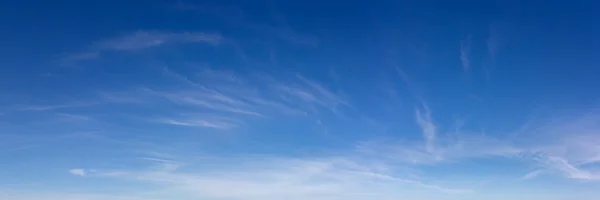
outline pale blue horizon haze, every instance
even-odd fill
[[[8,1],[0,3],[0,200],[343,200],[379,199],[384,200],[535,200],[598,199],[600,191],[600,5],[591,1],[222,1],[177,1],[161,0],[139,1]]]

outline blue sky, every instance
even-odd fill
[[[318,200],[401,199],[438,200],[469,199],[592,199],[600,194],[600,116],[599,103],[600,24],[599,5],[589,3],[492,1],[486,2],[401,2],[248,1],[152,1],[3,1],[0,5],[0,139],[0,200],[187,200],[191,199],[238,200],[314,199]]]

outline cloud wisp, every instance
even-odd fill
[[[275,10],[271,10],[272,13],[277,13],[273,17],[278,23],[278,25],[274,25],[252,21],[247,18],[245,13],[241,8],[232,6],[222,6],[206,5],[186,3],[180,2],[174,5],[174,9],[181,11],[192,11],[208,15],[209,16],[222,21],[231,26],[260,35],[261,38],[274,38],[287,43],[296,45],[312,47],[318,46],[319,40],[317,37],[303,33],[293,29],[291,25],[285,19],[284,15]],[[271,5],[268,7],[275,7]]]
[[[178,126],[197,127],[202,127],[227,130],[235,128],[241,125],[241,122],[237,121],[228,118],[224,118],[218,119],[220,118],[209,117],[189,116],[179,120],[177,119],[167,119],[157,121],[161,123]]]
[[[66,102],[44,102],[44,105],[18,105],[9,110],[9,114],[37,114],[42,115],[51,114],[56,117],[45,121],[53,121],[63,124],[67,122],[72,125],[84,123],[105,124],[104,115],[119,116],[140,122],[166,125],[192,129],[197,128],[204,128],[223,131],[228,131],[251,125],[254,120],[273,121],[281,117],[297,117],[316,116],[327,113],[343,114],[350,106],[346,99],[316,81],[299,76],[283,80],[264,75],[234,73],[226,70],[213,70],[200,65],[195,67],[200,68],[199,72],[187,76],[165,67],[160,73],[156,74],[157,78],[166,83],[164,87],[131,87],[118,90],[102,90],[94,92],[90,95],[82,94],[79,100],[70,100]],[[123,113],[122,108],[131,109],[143,109],[152,114],[148,115],[139,115],[135,113]],[[90,116],[99,116],[98,120]],[[98,108],[102,108],[102,112],[98,112]],[[111,109],[117,107],[122,107],[121,109]]]
[[[590,180],[600,180],[600,155],[600,147],[599,130],[600,116],[594,114],[593,114],[565,121],[564,123],[548,125],[537,129],[536,133],[544,136],[544,142],[539,142],[535,144],[529,144],[531,147],[531,156],[536,164],[548,174],[559,174],[571,179]]]
[[[154,121],[162,123],[181,126],[198,127],[207,127],[219,129],[230,129],[241,126],[249,119],[267,119],[278,116],[296,116],[317,115],[324,112],[332,112],[341,115],[350,105],[344,98],[322,85],[312,80],[299,76],[295,79],[289,79],[285,81],[277,80],[272,77],[263,75],[258,76],[237,74],[225,71],[220,71],[208,69],[202,70],[196,77],[188,77],[166,68],[166,77],[185,86],[174,89],[155,89],[145,88],[141,90],[155,99],[163,99],[175,105],[186,108],[183,112],[171,117],[165,116]]]
[[[600,117],[595,114],[567,120],[562,123],[539,124],[525,131],[527,133],[519,138],[496,138],[489,136],[492,134],[470,133],[457,133],[447,134],[438,132],[439,128],[434,122],[431,115],[431,110],[425,106],[416,110],[415,118],[422,131],[423,141],[371,142],[362,143],[359,147],[360,151],[375,156],[384,156],[391,161],[401,164],[408,164],[412,166],[438,164],[483,158],[495,157],[510,160],[521,161],[523,165],[531,164],[537,169],[520,177],[521,180],[528,180],[547,175],[562,176],[566,178],[591,181],[600,180],[600,167],[596,164],[600,163],[600,140],[598,140],[598,125]]]
[[[69,170],[69,172],[70,173],[77,176],[86,176],[86,171],[83,169],[73,169]]]
[[[137,50],[155,47],[163,45],[182,43],[205,43],[215,45],[219,44],[222,38],[217,34],[211,34],[200,32],[172,32],[150,31],[138,31],[131,34],[124,35],[119,37],[99,42],[96,46],[96,48],[102,50],[125,51]]]
[[[432,154],[436,153],[435,145],[436,135],[436,127],[432,120],[431,116],[431,112],[429,108],[425,105],[423,105],[424,112],[418,109],[416,111],[416,119],[419,126],[421,127],[423,136],[425,140],[425,147],[427,151],[428,152]]]
[[[143,108],[154,114],[147,116],[131,116],[143,121],[168,125],[192,128],[208,128],[222,130],[229,130],[248,125],[249,120],[272,120],[280,116],[295,117],[317,116],[326,113],[333,113],[337,115],[343,115],[351,106],[346,98],[314,80],[297,75],[284,80],[263,74],[244,74],[223,70],[214,70],[201,65],[192,67],[201,69],[191,75],[184,75],[165,66],[156,77],[167,84],[163,87],[137,87],[120,90],[105,90],[94,94],[83,99],[67,103],[55,102],[54,104],[18,106],[14,111],[29,112],[61,112],[67,110],[82,109],[93,110],[97,107],[110,107],[126,105],[130,108]],[[163,109],[166,105],[172,109]]]
[[[470,190],[448,188],[393,174],[393,166],[375,164],[356,156],[328,156],[319,158],[301,158],[253,157],[249,159],[237,158],[230,158],[219,162],[214,161],[210,163],[221,163],[219,167],[201,171],[191,172],[187,169],[177,170],[179,169],[149,166],[145,169],[133,171],[127,171],[117,170],[120,174],[113,171],[99,171],[92,175],[98,178],[122,179],[154,184],[170,188],[195,198],[260,199],[279,199],[285,197],[295,199],[326,199],[335,198],[358,199],[379,197],[385,199],[402,197],[402,187],[407,190],[416,189],[423,189],[452,194],[468,192]],[[238,188],[232,192],[230,188]],[[201,164],[198,168],[204,168]]]
[[[221,43],[222,39],[221,35],[213,33],[197,32],[176,32],[154,31],[138,31],[131,33],[122,35],[114,38],[110,38],[96,43],[89,48],[88,51],[70,54],[62,59],[63,64],[66,64],[79,61],[95,59],[101,56],[102,52],[115,52],[134,51],[157,47],[166,45],[179,44],[202,43],[203,44],[217,45]]]

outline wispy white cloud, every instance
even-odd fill
[[[99,42],[96,46],[97,49],[102,50],[127,51],[144,49],[164,45],[180,43],[204,43],[216,45],[221,41],[221,36],[216,34],[210,34],[202,32],[172,32],[150,31],[138,31],[133,33]]]
[[[168,171],[173,171],[183,166],[183,163],[172,160],[159,158],[147,157],[143,157],[142,159],[144,160],[153,162],[158,164],[158,168],[159,170]],[[113,176],[118,176],[124,174],[128,172],[116,171],[118,172],[110,172],[110,175]]]
[[[334,93],[329,89],[318,83],[312,80],[307,79],[300,75],[296,75],[298,81],[294,82],[275,81],[272,87],[279,96],[282,101],[288,104],[300,106],[300,108],[304,108],[308,113],[313,113],[317,110],[325,109],[339,115],[343,115],[341,110],[352,108],[349,102],[342,95]]]
[[[363,143],[360,151],[374,155],[384,156],[389,160],[412,165],[427,164],[442,164],[446,162],[454,162],[471,159],[497,157],[522,161],[526,163],[532,163],[539,169],[520,177],[524,180],[531,179],[543,175],[560,175],[571,179],[590,180],[600,180],[600,172],[598,156],[600,149],[597,130],[600,130],[597,124],[599,118],[595,116],[579,118],[561,123],[551,123],[543,125],[539,125],[527,131],[528,138],[506,138],[502,139],[494,138],[484,134],[471,133],[448,135],[439,135],[437,126],[431,118],[431,112],[427,107],[424,112],[417,108],[417,122],[421,127],[423,132],[425,145],[420,144],[416,141],[383,142]]]
[[[600,116],[594,111],[589,114],[572,117],[556,119],[549,117],[542,122],[534,123],[527,123],[528,127],[520,131],[527,134],[521,134],[521,138],[527,136],[527,140],[521,141],[523,144],[523,149],[528,150],[521,156],[535,164],[544,175],[559,175],[570,179],[589,180],[600,180],[600,169],[598,157],[600,153],[600,141],[599,137],[600,123]],[[531,179],[542,174],[536,174],[537,176],[531,175]]]
[[[167,66],[166,66],[162,68],[162,74],[168,78],[170,78],[174,79],[179,82],[187,85],[196,87],[200,87],[201,85],[194,81],[190,79],[190,77],[183,75],[171,69]]]
[[[234,100],[226,96],[221,95],[218,93],[211,93],[208,91],[204,91],[207,93],[200,93],[200,91],[193,92],[192,90],[188,92],[161,92],[164,97],[176,103],[209,109],[215,111],[216,111],[234,114],[254,116],[264,116],[257,111],[253,111],[251,106],[247,105],[242,105],[243,103]],[[236,105],[237,102],[241,105]]]
[[[314,93],[318,94],[319,95],[324,99],[325,99],[330,102],[329,104],[334,106],[341,105],[350,106],[348,102],[338,94],[336,94],[322,85],[313,80],[310,80],[300,75],[297,75],[297,78],[305,84],[306,84],[306,87],[312,89]]]
[[[551,170],[553,170],[567,177],[567,178],[587,180],[596,180],[600,179],[600,173],[596,173],[586,170],[582,169],[579,167],[572,164],[566,159],[561,157],[550,156],[546,156],[541,158],[536,159],[541,165],[546,167]]]
[[[69,172],[70,173],[77,176],[86,176],[86,171],[83,169],[73,169],[69,170]]]
[[[435,165],[441,165],[453,162],[461,162],[467,160],[495,157],[500,158],[520,158],[523,154],[527,153],[529,149],[517,145],[512,141],[492,137],[488,134],[457,130],[453,130],[450,132],[441,132],[442,128],[434,122],[431,109],[425,102],[421,102],[421,108],[417,108],[415,111],[416,124],[420,127],[423,140],[393,140],[379,141],[375,140],[361,143],[358,147],[361,152],[376,156],[383,156],[391,162],[406,165],[416,166],[437,164]]]
[[[531,172],[526,174],[520,178],[522,179],[520,180],[527,180],[532,179],[544,173],[544,170],[535,170]]]
[[[159,120],[159,122],[167,124],[180,126],[199,127],[204,127],[208,128],[221,129],[225,130],[234,128],[238,127],[243,123],[233,119],[223,118],[205,117],[201,117],[195,116],[197,117],[189,117],[185,119],[169,119]]]
[[[600,143],[596,133],[599,128],[596,124],[600,118],[594,116],[583,119],[565,120],[560,124],[543,125],[529,124],[530,129],[522,130],[529,138],[494,138],[489,135],[501,135],[501,133],[475,133],[461,130],[449,135],[435,122],[432,110],[424,103],[414,111],[414,117],[417,125],[421,128],[422,140],[375,142],[361,146],[360,152],[371,155],[377,155],[380,160],[405,166],[419,166],[425,164],[441,164],[472,159],[495,157],[507,159],[516,159],[535,164],[543,173],[533,172],[524,176],[527,180],[543,175],[562,175],[570,179],[600,180],[600,171],[594,167],[599,161]],[[275,120],[281,116],[311,116],[326,112],[342,111],[352,106],[347,99],[316,81],[299,76],[282,81],[269,76],[250,76],[228,71],[204,70],[198,75],[185,76],[169,69],[163,73],[175,81],[183,83],[183,87],[167,88],[156,90],[146,88],[136,91],[135,95],[128,91],[120,95],[110,94],[118,100],[121,95],[144,99],[135,99],[125,102],[142,102],[147,101],[147,105],[171,103],[180,106],[171,111],[179,114],[155,112],[150,118],[153,122],[181,126],[211,128],[221,130],[229,130],[251,124],[249,120]],[[44,109],[55,109],[61,106],[55,106]],[[355,127],[356,123],[348,126]],[[388,123],[378,122],[384,125]]]
[[[576,130],[564,128],[559,137],[552,140],[540,137],[535,145],[520,141],[511,141],[492,137],[483,133],[457,133],[451,136],[443,132],[445,128],[436,122],[433,111],[423,102],[411,115],[420,129],[423,140],[375,142],[359,146],[358,153],[344,156],[319,156],[297,159],[290,157],[258,157],[255,161],[232,159],[221,165],[217,162],[210,162],[219,166],[208,167],[200,163],[188,163],[156,158],[141,158],[154,164],[150,167],[136,170],[122,169],[103,171],[94,171],[82,169],[73,169],[69,171],[72,175],[119,180],[136,181],[155,184],[197,198],[254,199],[280,199],[285,197],[294,199],[336,199],[395,198],[404,197],[397,190],[423,189],[447,193],[462,193],[470,191],[470,185],[442,186],[430,177],[423,179],[405,174],[405,168],[419,168],[425,165],[440,165],[472,159],[495,157],[516,158],[533,162],[541,169],[525,175],[522,179],[531,179],[538,176],[555,173],[573,179],[600,180],[600,173],[590,166],[600,161],[596,127],[583,130]],[[200,127],[228,130],[241,126],[254,119],[277,121],[281,116],[314,116],[327,112],[333,112],[339,116],[352,106],[349,100],[328,86],[298,75],[287,79],[277,79],[267,75],[253,76],[225,70],[204,69],[197,73],[182,74],[165,66],[162,74],[178,83],[177,87],[145,88],[134,92],[102,93],[103,101],[136,103],[145,102],[152,114],[149,121],[177,126]],[[138,39],[125,38],[133,42],[119,47],[115,42],[104,43],[103,49],[115,51],[137,50],[172,43],[184,42],[188,40],[171,40],[169,36],[158,36],[156,41],[149,39],[153,35],[143,34]],[[88,104],[30,107],[26,110],[51,110],[67,107],[88,106]],[[406,74],[399,70],[398,73],[412,91],[417,93],[416,86]],[[352,129],[359,126],[359,121],[352,121],[343,128]],[[570,139],[563,133],[586,132]],[[243,188],[233,192],[230,188]],[[388,125],[395,123],[389,122],[379,124]]]
[[[247,120],[253,118],[268,118],[276,116],[304,116],[309,113],[316,114],[327,112],[342,114],[344,108],[351,107],[346,99],[313,80],[308,79],[299,75],[286,81],[282,81],[266,75],[253,76],[224,71],[209,69],[200,70],[196,76],[186,76],[167,68],[162,71],[167,77],[183,85],[177,88],[165,89],[156,89],[144,88],[143,91],[151,96],[161,98],[178,105],[190,108],[178,116],[168,116],[160,117],[154,121],[168,124],[195,127],[208,127],[220,129],[230,129],[240,126]]]
[[[78,61],[95,59],[101,56],[102,52],[113,51],[132,51],[158,47],[160,46],[176,44],[202,43],[206,44],[217,45],[222,41],[222,36],[216,33],[194,32],[176,32],[154,31],[138,31],[131,33],[122,35],[114,38],[110,38],[96,43],[90,47],[88,51],[84,52],[70,54],[62,59],[63,64],[70,64]]]
[[[431,112],[429,108],[424,104],[423,105],[424,112],[419,109],[416,110],[416,119],[419,126],[421,127],[423,136],[425,139],[425,146],[428,153],[435,154],[436,152],[435,146],[436,134],[436,127],[432,120],[431,116]]]
[[[204,5],[178,2],[174,7],[175,9],[183,11],[194,11],[212,16],[236,28],[239,28],[249,32],[259,34],[260,37],[269,39],[274,38],[287,43],[292,44],[311,47],[318,46],[320,40],[316,37],[305,33],[302,33],[292,28],[292,26],[288,23],[283,14],[277,12],[276,10],[270,10],[274,13],[278,13],[272,17],[279,23],[276,25],[252,21],[247,18],[243,10],[237,7],[231,6],[226,6]]]
[[[531,150],[533,155],[531,155],[534,162],[540,167],[544,169],[548,172],[553,172],[571,179],[592,180],[600,180],[600,168],[596,164],[600,162],[597,160],[598,148],[598,143],[594,143],[586,140],[585,141],[573,142],[573,141],[555,144],[550,144],[535,148]],[[567,141],[573,138],[561,138],[560,141]],[[565,135],[565,137],[572,137],[574,136],[569,136]]]
[[[403,165],[408,165],[417,167],[423,165],[443,165],[448,163],[459,162],[472,159],[496,157],[513,158],[518,157],[524,150],[518,148],[506,141],[499,140],[485,135],[475,136],[471,134],[453,138],[447,137],[438,137],[436,143],[432,143],[429,148],[425,139],[425,145],[420,141],[374,141],[364,142],[359,145],[359,150],[364,153],[375,156],[381,156],[392,162]],[[432,154],[429,149],[435,149]]]
[[[43,111],[60,109],[67,108],[73,108],[90,106],[99,104],[101,102],[95,101],[77,101],[75,102],[68,103],[49,105],[33,105],[19,106],[14,110],[29,111]]]
[[[163,67],[159,75],[163,77],[165,82],[174,82],[176,87],[160,87],[156,88],[138,87],[115,91],[107,91],[97,92],[85,99],[64,103],[59,102],[42,106],[38,105],[19,106],[15,111],[41,111],[54,112],[62,118],[83,121],[90,121],[91,117],[82,115],[68,114],[66,109],[74,109],[82,107],[93,110],[96,106],[110,107],[123,104],[132,107],[145,107],[154,114],[148,116],[129,116],[146,122],[152,122],[179,126],[212,128],[223,130],[233,129],[248,124],[247,121],[253,119],[272,120],[276,117],[283,116],[296,116],[301,117],[310,114],[316,115],[329,112],[341,115],[350,105],[345,98],[313,80],[298,75],[284,81],[276,79],[271,76],[235,73],[231,71],[210,69],[201,65],[202,69],[191,75],[184,75],[175,71],[168,67]],[[173,110],[161,110],[162,106],[170,106]],[[164,105],[157,108],[151,105]]]
[[[469,192],[469,190],[448,188],[414,179],[396,175],[390,170],[393,166],[382,167],[360,157],[337,157],[304,158],[252,157],[252,159],[227,159],[227,162],[211,162],[211,165],[218,165],[218,167],[200,171],[179,170],[150,167],[142,170],[129,171],[118,176],[111,176],[106,178],[117,178],[161,185],[197,198],[258,199],[278,199],[285,197],[296,199],[337,199],[341,198],[350,199],[362,199],[371,197],[396,198],[407,194],[400,192],[420,189],[443,193],[460,193]],[[109,172],[97,172],[101,175]],[[231,188],[238,188],[232,192]]]
[[[139,169],[120,169],[95,171],[83,169],[73,169],[69,171],[73,175],[108,179],[112,181],[130,181],[166,188],[172,193],[195,199],[223,198],[228,199],[278,199],[291,196],[295,199],[363,199],[368,198],[391,199],[405,197],[403,191],[422,190],[432,193],[443,193],[443,195],[462,195],[469,192],[476,192],[473,185],[465,184],[442,185],[433,175],[422,178],[406,173],[411,170],[420,171],[422,166],[440,166],[472,159],[491,158],[514,159],[533,163],[539,169],[521,177],[522,181],[545,175],[561,175],[567,178],[591,181],[600,180],[599,172],[592,165],[598,162],[597,127],[598,118],[594,116],[583,119],[569,120],[560,125],[554,124],[535,127],[540,132],[530,132],[536,143],[532,144],[521,138],[510,138],[518,141],[510,141],[492,137],[483,133],[462,132],[451,135],[443,132],[443,127],[435,122],[432,109],[423,102],[413,115],[423,137],[423,140],[372,142],[360,145],[357,151],[350,150],[337,155],[316,155],[304,157],[282,156],[250,156],[246,158],[232,157],[215,158],[209,161],[205,160],[184,159],[145,157],[141,159],[152,164]],[[227,81],[227,92],[218,85],[208,85],[190,78],[189,91],[208,92],[218,92],[218,98],[199,95],[194,97],[211,99],[227,105],[247,106],[261,112],[264,116],[277,115],[264,110],[271,107],[247,99],[247,89],[237,94],[231,86],[249,86],[246,79],[236,75],[235,81]],[[336,102],[341,105],[345,100],[321,85],[309,85],[304,79],[292,84],[320,101],[293,96],[300,105],[312,105],[316,107],[335,104],[325,104],[321,102]],[[232,128],[222,124],[210,125],[206,122],[184,120],[203,117],[180,115],[180,121],[162,121],[184,126],[215,126],[211,128]],[[286,103],[285,99],[277,98],[258,92],[253,95],[255,99]],[[245,84],[231,84],[238,81]],[[234,191],[230,188],[244,188]],[[246,118],[235,118],[241,121]]]

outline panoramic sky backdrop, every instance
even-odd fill
[[[600,191],[600,5],[588,2],[454,1],[137,1],[56,1],[9,0],[0,2],[0,200],[359,200],[370,199],[393,200],[535,200],[598,199]]]

